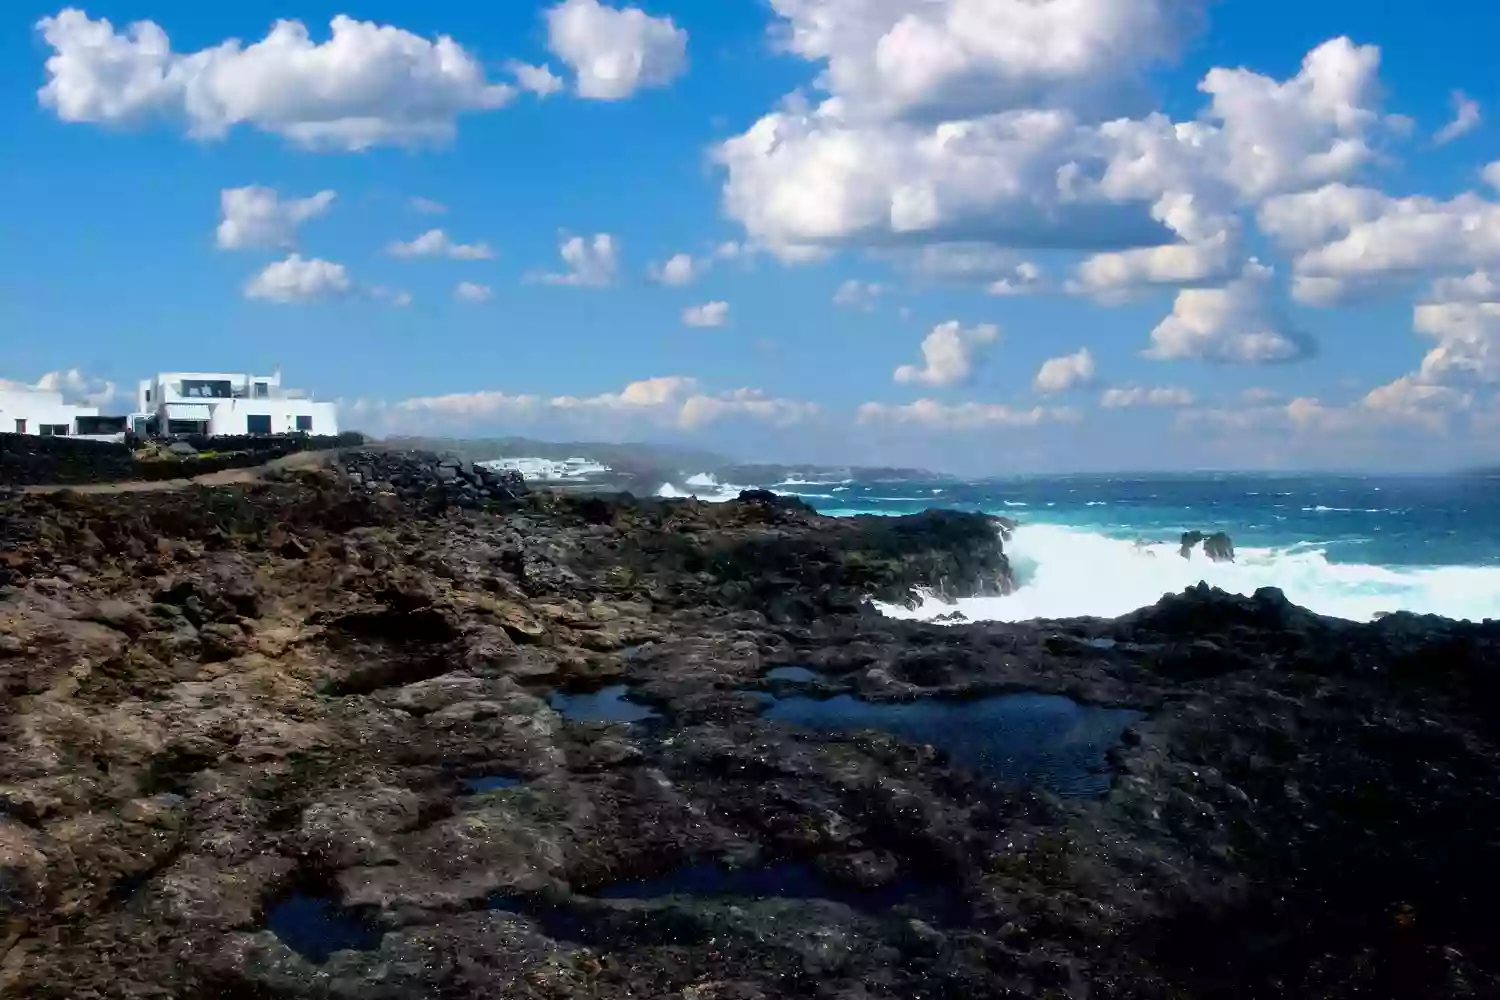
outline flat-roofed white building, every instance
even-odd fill
[[[65,403],[61,392],[0,382],[0,433],[13,433],[48,436],[71,436],[79,433],[79,418],[99,417],[98,407]]]
[[[147,421],[154,421],[156,434],[247,435],[302,433],[331,436],[339,433],[336,404],[312,400],[307,392],[282,387],[280,371],[270,375],[239,373],[165,372],[139,382],[133,423],[138,431],[147,429]]]

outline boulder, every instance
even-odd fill
[[[1193,549],[1201,544],[1205,555],[1213,562],[1235,562],[1234,546],[1231,538],[1227,533],[1219,532],[1208,534],[1196,530],[1183,533],[1180,540],[1180,556],[1185,559],[1191,559]]]

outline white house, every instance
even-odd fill
[[[79,418],[99,417],[97,407],[65,404],[61,393],[8,383],[0,383],[0,433],[14,433],[49,436],[71,436],[79,433]]]
[[[132,426],[143,432],[154,420],[156,432],[165,434],[262,435],[302,432],[317,435],[339,434],[336,404],[313,401],[305,391],[283,388],[280,371],[265,376],[242,373],[164,372],[139,382]]]

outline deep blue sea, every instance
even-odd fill
[[[1280,587],[1292,601],[1325,614],[1366,622],[1380,613],[1402,610],[1472,619],[1500,618],[1500,476],[1398,477],[1335,475],[1203,474],[1187,476],[1143,475],[1025,477],[969,482],[934,481],[720,484],[703,475],[661,489],[662,495],[696,495],[705,500],[730,499],[745,485],[765,486],[803,499],[826,515],[905,514],[936,507],[1004,514],[1020,523],[1007,549],[1021,587],[1011,597],[962,601],[959,606],[970,618],[1011,621],[1042,617],[1119,616],[1201,581],[1246,595],[1263,586]],[[1228,531],[1238,550],[1235,564],[1213,564],[1198,553],[1189,561],[1178,555],[1178,536],[1185,530]],[[926,616],[954,609],[930,604],[915,614]]]

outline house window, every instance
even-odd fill
[[[68,424],[41,424],[39,427],[39,432],[41,436],[68,436],[70,428]]]
[[[268,435],[272,433],[271,416],[266,414],[252,414],[247,416],[247,433],[253,435]]]
[[[313,418],[309,415],[298,415],[296,418],[296,430],[299,432],[308,433],[312,431],[313,427]]]
[[[256,382],[254,385],[254,397],[263,399],[269,397],[269,387],[268,383],[262,382]]]
[[[145,392],[144,398],[146,403],[150,403],[152,399],[152,390],[148,388]]]
[[[24,419],[15,419],[15,433],[19,434],[23,434],[27,433],[27,421]]]
[[[183,380],[182,385],[182,396],[192,398],[232,398],[231,383],[226,380]]]

